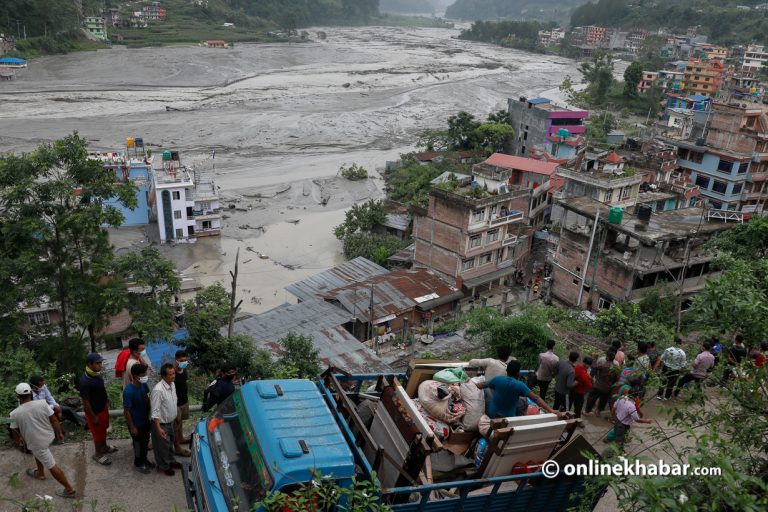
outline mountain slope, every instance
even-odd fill
[[[585,2],[587,0],[458,0],[446,10],[446,17],[454,19],[477,20],[495,20],[499,18],[530,19],[559,19],[566,18],[571,8]]]

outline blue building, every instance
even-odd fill
[[[742,194],[748,181],[751,156],[694,144],[689,142],[677,141],[678,151],[678,164],[690,177],[693,182],[700,187],[701,197],[708,200],[710,208],[720,210],[739,210]]]
[[[89,158],[101,161],[109,169],[113,170],[117,181],[131,181],[136,187],[137,206],[131,209],[121,205],[115,197],[106,201],[106,204],[115,207],[123,214],[124,220],[121,226],[137,226],[148,225],[150,221],[150,193],[152,157],[145,154],[143,148],[130,148],[125,151],[89,154]]]

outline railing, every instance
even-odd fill
[[[511,210],[505,215],[498,215],[498,217],[490,219],[490,225],[494,226],[523,219],[524,216],[522,211],[516,210]]]
[[[592,173],[573,171],[559,168],[556,173],[562,177],[571,179],[596,186],[600,188],[609,188],[605,185],[610,184],[611,188],[617,188],[623,186],[633,185],[641,182],[643,178],[639,175],[625,176],[616,176],[606,173],[604,177],[597,177]]]

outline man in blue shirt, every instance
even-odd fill
[[[527,385],[518,379],[518,377],[521,366],[520,362],[516,360],[512,360],[507,365],[507,376],[497,376],[487,382],[478,384],[478,388],[488,388],[494,390],[493,398],[487,406],[487,414],[491,419],[509,417],[513,417],[517,415],[517,408],[520,397],[527,397],[535,401],[538,405],[549,413],[559,414],[555,410],[550,407],[537,395],[530,390]]]
[[[134,459],[134,465],[137,471],[146,474],[151,472],[152,463],[148,461],[147,456],[150,433],[149,411],[150,405],[148,379],[148,366],[141,363],[137,363],[131,366],[131,382],[123,390],[124,415],[133,441]]]

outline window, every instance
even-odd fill
[[[624,200],[630,197],[630,195],[632,187],[631,186],[627,186],[623,188],[621,196],[622,198],[622,200]]]
[[[492,260],[492,254],[491,252],[483,254],[479,258],[479,265],[481,266],[490,263]]]
[[[709,178],[703,175],[697,175],[695,183],[702,189],[708,189],[709,184],[710,180]]]
[[[722,159],[721,158],[718,164],[717,170],[724,173],[729,174],[731,173],[733,168],[734,163],[735,162]]]
[[[691,151],[688,160],[693,163],[702,163],[703,159],[703,153],[699,153]]]
[[[741,162],[738,169],[738,174],[743,174],[747,172],[749,168],[749,162]]]
[[[743,184],[741,183],[735,183],[734,185],[733,183],[732,194],[737,194],[741,192],[743,187]]]
[[[49,314],[46,310],[41,312],[36,312],[28,314],[29,323],[34,326],[50,325],[50,319]]]
[[[712,187],[712,191],[715,192],[722,194],[726,194],[725,193],[727,189],[727,183],[722,181],[716,180],[714,180]]]
[[[184,238],[184,233],[183,229],[179,228],[180,229],[176,229],[176,237],[177,239]]]
[[[173,191],[172,194],[172,199],[175,200],[180,200],[180,192],[178,191]]]
[[[711,201],[710,204],[711,209],[718,210],[722,209],[722,203],[717,201]]]
[[[610,203],[612,200],[613,190],[607,190],[604,195],[604,202],[606,203]]]
[[[488,231],[487,234],[486,243],[496,242],[499,238],[499,231],[498,229],[496,230]]]
[[[482,236],[480,235],[475,235],[477,236],[470,237],[469,244],[470,249],[480,247],[482,243]]]
[[[612,301],[613,300],[608,297],[600,295],[598,303],[598,309],[610,309],[611,303],[612,305]]]
[[[473,222],[482,222],[485,218],[485,209],[481,209],[483,210],[477,210],[473,212],[472,219]]]
[[[200,210],[204,212],[212,211],[211,210],[210,202],[206,201],[200,203]]]
[[[177,220],[182,218],[182,211],[180,210],[175,210],[174,213],[174,219],[178,219]]]
[[[475,260],[473,257],[472,259],[468,259],[463,261],[462,264],[462,270],[465,271],[474,268],[475,264]]]

